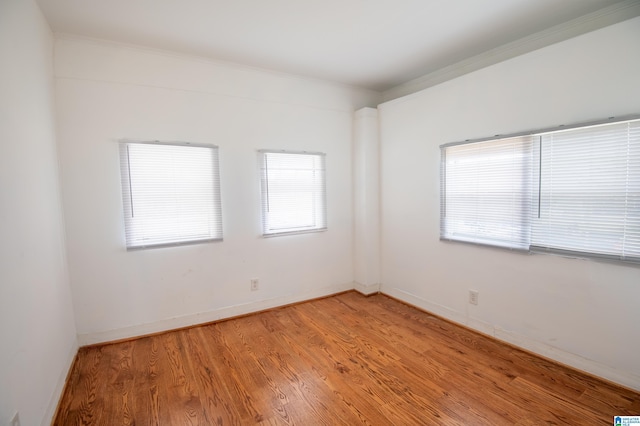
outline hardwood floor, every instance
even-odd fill
[[[640,394],[610,384],[539,358],[447,322],[382,295],[366,297],[352,291],[331,297],[208,325],[117,343],[81,349],[61,401],[55,425],[240,425],[248,424],[282,425],[402,425],[425,424],[467,425],[538,425],[543,424],[612,425],[614,415],[640,415]]]

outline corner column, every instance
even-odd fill
[[[354,286],[356,290],[366,295],[380,291],[381,285],[380,256],[380,156],[378,117],[378,110],[374,108],[364,108],[355,112],[354,121],[353,148],[354,240]]]

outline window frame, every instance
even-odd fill
[[[219,150],[217,145],[176,141],[151,141],[120,139],[119,144],[119,154],[121,178],[121,192],[123,203],[123,214],[125,237],[125,244],[127,251],[198,244],[219,241],[223,241],[222,224],[222,213],[220,183]],[[156,146],[181,148],[204,148],[210,150],[211,163],[208,175],[202,178],[205,180],[212,179],[204,184],[211,188],[210,199],[205,200],[212,204],[205,209],[207,227],[208,231],[200,233],[199,237],[194,236],[188,237],[184,231],[180,232],[174,228],[169,228],[168,231],[174,230],[176,236],[172,237],[165,233],[165,237],[151,236],[155,231],[147,233],[148,242],[144,242],[145,237],[135,235],[140,232],[133,218],[133,205],[147,200],[148,192],[136,197],[132,192],[135,185],[132,181],[132,158],[129,150],[132,145],[139,146]],[[160,217],[167,221],[169,216],[165,215]],[[174,199],[172,206],[177,206],[178,202]],[[171,183],[179,182],[179,180],[172,180]],[[189,167],[189,163],[182,166]]]
[[[261,205],[261,225],[262,237],[270,237],[321,232],[327,231],[328,227],[326,171],[326,154],[321,152],[286,150],[262,149],[258,151],[258,167],[260,183]],[[268,157],[273,154],[278,155],[278,154],[316,157],[320,160],[320,167],[312,170],[320,172],[318,176],[313,178],[319,180],[319,182],[315,182],[312,189],[314,192],[311,196],[314,202],[313,213],[315,220],[313,226],[304,226],[281,228],[280,229],[271,227],[272,221],[270,217],[269,207],[272,203],[269,197],[270,189],[273,185],[269,185],[268,167],[266,164]],[[317,195],[315,191],[321,191]]]

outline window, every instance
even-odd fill
[[[259,151],[259,160],[261,175],[262,209],[263,236],[284,234],[326,230],[325,173],[325,155],[321,153],[302,153],[282,151]]]
[[[222,229],[217,147],[210,145],[200,145],[183,143],[135,142],[122,142],[120,146],[120,156],[126,243],[127,249],[195,243],[222,239]]]
[[[553,251],[584,252],[595,254],[599,256],[640,261],[640,121],[634,121],[544,134],[540,136],[540,175],[539,207],[533,229],[533,244],[535,248]]]
[[[640,119],[621,122],[576,127],[560,131],[544,131],[524,136],[470,143],[443,145],[441,149],[441,238],[527,250],[556,252],[561,254],[582,255],[636,262],[640,261]]]
[[[530,240],[530,230],[529,212],[531,207],[532,169],[532,137],[521,137],[470,144],[465,144],[447,147],[442,153],[442,175],[441,234],[442,238],[521,249],[528,249]]]

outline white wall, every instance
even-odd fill
[[[105,341],[203,322],[353,288],[351,150],[353,109],[375,102],[377,94],[337,85],[170,53],[70,37],[62,37],[56,41],[55,73],[62,183],[71,281],[80,344]],[[219,145],[220,159],[224,242],[126,252],[125,248],[117,142],[118,138],[192,141]],[[327,153],[328,232],[261,238],[257,150],[263,148],[319,151]],[[250,292],[250,278],[260,278],[260,291]]]
[[[439,241],[439,144],[640,112],[640,18],[635,18],[501,63],[380,106],[382,175],[382,288],[384,292],[448,318],[550,357],[640,390],[640,267],[542,255],[525,255],[500,250]],[[479,290],[479,306],[467,304],[469,288]]]
[[[18,410],[22,425],[50,424],[69,368],[77,348],[67,268],[59,191],[53,103],[52,37],[48,25],[32,0],[3,0],[0,5],[0,131],[0,259],[0,425],[8,424],[11,417]]]

